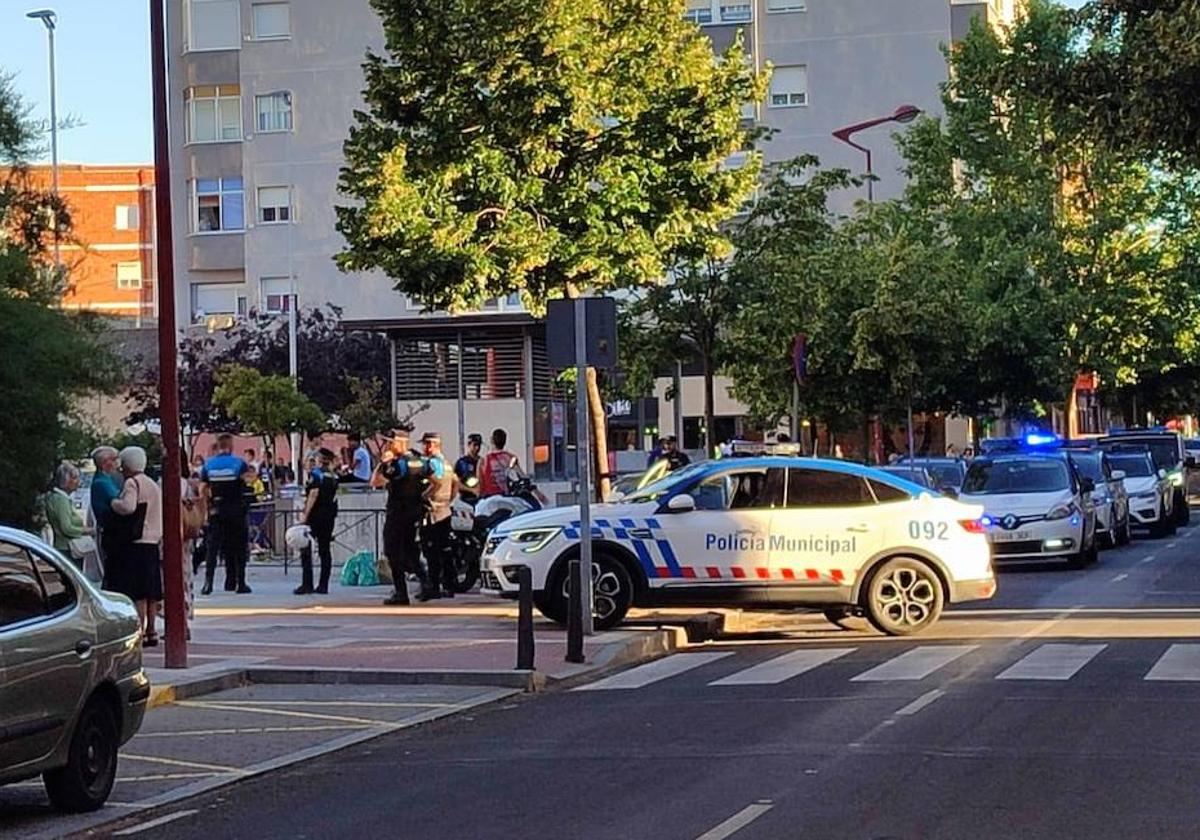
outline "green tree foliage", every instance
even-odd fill
[[[344,270],[383,270],[401,291],[431,309],[460,310],[479,307],[486,299],[519,293],[530,311],[540,312],[548,299],[590,290],[659,282],[678,246],[706,239],[720,240],[718,226],[735,212],[755,186],[757,159],[738,169],[723,164],[751,139],[741,122],[741,105],[762,97],[765,79],[752,71],[739,42],[714,60],[710,42],[683,15],[683,0],[371,0],[383,23],[387,55],[369,55],[365,64],[365,103],[347,140],[340,189],[356,203],[338,209],[338,227],[349,244],[337,261]],[[592,387],[593,424],[604,430],[597,388]]]
[[[0,471],[0,522],[29,526],[33,521],[36,496],[47,484],[60,453],[78,424],[73,416],[77,397],[98,391],[111,391],[115,384],[115,360],[97,342],[101,327],[93,317],[67,313],[54,307],[66,280],[54,265],[50,251],[55,235],[65,238],[70,232],[70,217],[63,206],[32,182],[24,161],[36,149],[36,136],[28,123],[26,110],[7,79],[0,76],[0,393],[8,396],[0,416],[0,441],[11,452],[21,452],[20,465]]]
[[[318,405],[296,389],[291,377],[263,374],[257,370],[238,365],[229,365],[217,374],[217,384],[212,399],[246,433],[260,435],[266,451],[275,451],[275,443],[279,438],[294,432],[311,435],[320,432],[326,425],[327,417]]]

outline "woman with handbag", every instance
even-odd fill
[[[145,449],[131,445],[119,453],[120,470],[125,479],[120,495],[112,503],[114,515],[106,527],[106,552],[111,550],[106,570],[106,588],[126,595],[134,601],[142,620],[143,646],[150,647],[157,645],[156,620],[157,604],[162,598],[162,579],[160,549],[163,525],[161,492],[157,484],[145,474],[147,459]]]
[[[76,510],[70,495],[81,485],[80,471],[75,465],[64,461],[55,469],[54,486],[44,498],[44,508],[47,522],[53,534],[53,544],[56,549],[70,558],[82,569],[89,554],[94,554],[96,550],[92,529],[86,526],[82,518]]]

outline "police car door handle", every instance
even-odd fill
[[[628,531],[629,536],[636,539],[652,539],[653,535],[651,530],[647,528],[635,528]]]
[[[861,524],[853,525],[846,528],[847,532],[858,533],[866,533],[872,530],[871,525],[863,523]]]

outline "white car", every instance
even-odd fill
[[[851,614],[865,615],[880,631],[894,636],[920,632],[935,623],[945,603],[991,598],[996,589],[980,506],[952,500],[888,474],[852,463],[776,455],[763,457],[735,457],[693,464],[612,504],[593,506],[593,605],[595,626],[603,630],[620,622],[632,605],[813,607],[837,622]],[[483,560],[482,591],[510,599],[517,596],[520,567],[530,568],[535,602],[542,614],[561,623],[567,618],[567,564],[579,554],[579,510],[574,506],[523,514],[501,524],[489,536]]]
[[[1142,452],[1111,452],[1108,457],[1114,468],[1124,473],[1124,483],[1129,502],[1130,513],[1134,525],[1149,529],[1152,536],[1161,537],[1175,533],[1177,527],[1173,507],[1175,500],[1175,489],[1165,470],[1156,468],[1151,454]]]
[[[1131,537],[1132,522],[1129,507],[1129,499],[1124,480],[1126,473],[1113,466],[1109,455],[1098,449],[1071,449],[1069,455],[1080,476],[1091,480],[1095,487],[1091,497],[1096,511],[1097,534],[1102,544],[1109,547],[1129,544]]]
[[[1070,460],[1061,453],[1011,453],[975,459],[968,471],[960,499],[985,505],[984,519],[996,561],[1064,559],[1075,568],[1097,560],[1096,517],[1091,495],[1095,488],[1092,480],[1080,477]]]

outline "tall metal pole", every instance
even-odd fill
[[[287,240],[289,286],[288,324],[289,338],[289,375],[299,392],[298,369],[298,288],[294,263],[294,217],[295,211],[294,192],[294,167],[292,149],[292,136],[295,124],[294,117],[286,139],[286,148],[288,175],[288,217]],[[304,488],[308,479],[301,474],[302,466],[298,431],[289,434],[289,445],[293,470],[298,485]],[[286,94],[290,111],[291,105],[291,94]]]
[[[593,633],[592,616],[592,556],[590,498],[592,490],[591,472],[590,429],[588,414],[587,380],[586,300],[581,297],[574,300],[574,333],[577,377],[576,394],[577,457],[578,461],[580,513],[580,556],[579,575],[580,581],[578,606],[581,612],[581,625],[585,636]]]
[[[170,182],[168,93],[165,43],[166,37],[163,0],[150,0],[150,18],[154,137],[155,193],[155,222],[158,234],[157,275],[160,302],[158,320],[160,419],[164,452],[163,475],[163,572],[166,608],[166,635],[165,664],[167,668],[187,668],[187,662],[182,541],[181,439],[177,366],[175,290],[173,274],[173,241]]]
[[[59,168],[57,138],[58,128],[56,98],[55,28],[52,24],[48,28],[49,63],[50,103],[52,177],[52,190],[56,200],[59,195]],[[55,221],[54,254],[56,266],[61,266],[58,226],[56,217]]]

